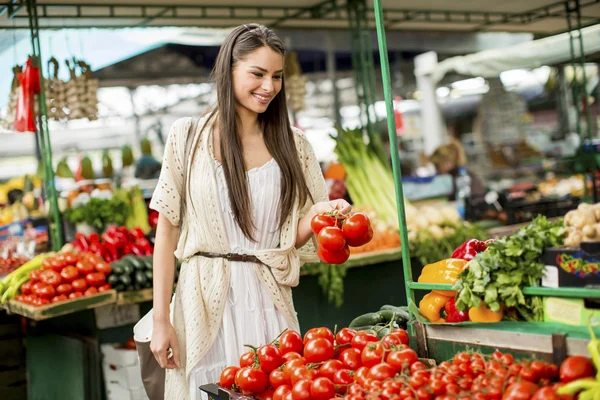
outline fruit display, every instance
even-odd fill
[[[565,246],[576,248],[580,247],[582,242],[589,243],[600,242],[600,203],[596,204],[591,204],[581,203],[576,210],[569,211],[565,216],[564,220],[566,227],[566,237],[564,241]]]
[[[371,332],[348,328],[344,328],[334,333],[326,327],[309,329],[303,337],[297,332],[288,329],[268,344],[260,346],[248,346],[248,351],[240,356],[239,364],[226,367],[221,373],[218,384],[225,389],[258,399],[289,400],[330,400],[336,398],[351,400],[400,399],[420,400],[473,399],[504,400],[554,400],[575,399],[575,395],[580,392],[579,399],[588,398],[593,400],[600,388],[600,346],[594,335],[588,346],[592,359],[579,356],[567,357],[560,366],[537,360],[518,360],[511,354],[496,350],[490,356],[471,351],[459,352],[449,360],[431,368],[430,360],[420,359],[415,351],[409,347],[409,336],[403,328],[391,329],[379,337]]]
[[[140,228],[134,228],[131,231],[124,227],[119,227],[112,225],[101,236],[97,233],[93,233],[88,236],[80,233],[76,233],[76,240],[70,244],[80,251],[94,253],[109,262],[117,261],[126,255],[131,254],[141,257],[153,254],[153,247]]]
[[[47,258],[51,256],[51,253],[45,253],[37,256],[22,265],[4,277],[0,282],[0,304],[3,304],[15,297],[18,291],[22,285],[29,281],[31,272],[39,270],[42,266],[42,262]]]
[[[311,221],[311,227],[312,231],[317,237],[318,247],[317,251],[319,259],[325,263],[330,264],[342,264],[346,262],[350,255],[350,247],[356,247],[363,246],[371,241],[373,233],[369,218],[363,213],[354,213],[348,216],[341,216],[338,212],[332,212],[315,215]]]
[[[10,252],[4,257],[0,257],[0,277],[5,276],[29,261],[29,258],[24,256],[11,254]]]
[[[153,272],[152,271],[152,256],[139,257],[128,255],[118,261],[111,263],[112,274],[108,277],[108,281],[118,292],[127,291],[131,291],[144,289],[152,287]]]
[[[39,306],[97,294],[111,289],[111,285],[107,283],[107,277],[111,272],[111,267],[106,261],[94,254],[88,253],[77,254],[73,253],[58,253],[43,260],[40,268],[32,270],[29,275],[23,278],[24,283],[20,284],[20,293],[14,296],[15,300],[35,306]]]

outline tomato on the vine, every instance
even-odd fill
[[[346,240],[344,234],[341,229],[336,226],[330,226],[322,228],[317,236],[317,240],[320,247],[332,252],[336,252],[343,249],[346,244]]]
[[[312,380],[304,379],[299,381],[294,384],[291,392],[293,400],[311,400],[311,390]]]
[[[74,280],[78,279],[79,275],[79,273],[75,267],[73,266],[67,266],[61,271],[60,275],[64,282],[69,283],[73,282]]]
[[[60,273],[52,269],[48,269],[50,270],[45,270],[41,272],[40,278],[42,282],[48,285],[55,287],[61,284],[62,283],[62,279]]]
[[[345,263],[348,259],[350,255],[350,251],[347,245],[340,250],[336,251],[331,251],[327,250],[321,246],[318,247],[317,254],[320,260],[327,264],[341,264]]]
[[[345,368],[352,370],[356,370],[362,366],[361,355],[361,351],[356,348],[349,348],[342,351],[342,353],[338,356],[338,360],[340,360]]]
[[[304,350],[304,356],[309,363],[318,363],[326,361],[333,358],[335,354],[333,343],[323,337],[319,337],[310,341],[306,343]]]
[[[286,363],[292,360],[301,358],[303,357],[299,354],[295,352],[287,352],[289,353],[285,353],[282,357],[283,358],[285,363]]]
[[[319,328],[313,328],[306,332],[304,339],[304,346],[310,341],[317,338],[323,338],[329,340],[333,344],[334,340],[334,336],[332,331],[324,326]]]
[[[227,389],[231,389],[235,382],[235,377],[240,368],[236,366],[228,366],[230,367],[226,367],[221,373],[220,376],[219,385]]]
[[[554,389],[551,387],[543,387],[538,390],[531,399],[532,400],[561,400],[558,394],[556,394]]]
[[[299,333],[293,330],[287,330],[280,336],[279,341],[279,349],[281,354],[284,355],[291,352],[302,354],[304,345],[302,337]]]
[[[305,366],[301,366],[296,368],[291,372],[290,379],[291,384],[294,385],[301,380],[309,380],[311,381],[316,378],[318,374],[318,370],[314,369],[310,369]]]
[[[272,388],[275,389],[283,385],[288,385],[291,383],[290,379],[283,371],[283,370],[278,368],[271,371],[269,375],[269,383]]]
[[[356,334],[356,331],[350,328],[342,328],[336,335],[336,341],[338,345],[342,345],[351,343],[352,340]]]
[[[313,400],[329,400],[336,396],[335,387],[332,381],[328,378],[323,377],[319,377],[312,382],[310,392]]]
[[[361,246],[367,243],[371,240],[373,234],[369,218],[363,213],[355,213],[345,219],[342,225],[342,230],[346,238],[347,243],[351,246]],[[370,230],[370,236],[368,235]]]
[[[414,350],[410,349],[405,349],[403,350],[390,352],[387,356],[386,362],[395,369],[399,372],[401,372],[405,369],[409,369],[414,363],[418,362],[418,355]]]
[[[291,378],[292,373],[296,368],[300,367],[305,366],[307,361],[304,357],[300,357],[302,358],[295,359],[288,362],[283,366],[283,371],[287,376]]]
[[[369,368],[375,365],[380,363],[384,358],[386,351],[384,345],[380,342],[374,342],[372,343],[368,343],[364,348],[361,354],[361,361],[363,365]]]
[[[334,374],[339,370],[346,368],[342,361],[336,359],[332,359],[324,362],[320,367],[318,373],[320,377],[324,377],[329,379],[333,379]],[[350,350],[352,349],[347,349]]]
[[[362,366],[354,372],[354,377],[356,382],[364,386],[365,380],[367,379],[368,375],[369,368]]]
[[[284,399],[286,395],[291,393],[291,386],[287,384],[285,384],[276,388],[273,394],[273,400],[284,400]]]
[[[381,381],[387,380],[392,378],[396,376],[397,371],[387,363],[381,362],[371,367],[368,373],[368,378],[375,379]]]
[[[268,389],[256,396],[256,399],[261,400],[273,400],[274,391],[272,389]]]
[[[74,279],[71,284],[72,286],[74,291],[85,292],[88,287],[87,283],[85,279]]]
[[[105,284],[106,280],[106,277],[104,273],[100,272],[93,272],[93,273],[86,274],[85,279],[88,285],[97,288]]]
[[[247,367],[252,366],[255,362],[256,358],[256,354],[253,350],[244,353],[240,356],[240,360],[239,361],[240,367]]]
[[[280,367],[284,362],[279,349],[275,346],[271,344],[267,344],[262,346],[258,349],[257,354],[261,369],[267,374],[276,369]]]
[[[409,344],[409,335],[407,331],[401,328],[397,328],[390,333],[392,333],[398,337],[400,339],[401,343],[408,346]]]
[[[242,367],[237,373],[235,378],[237,386],[244,392],[252,394],[258,394],[263,392],[267,389],[268,383],[268,378],[264,371],[255,368],[249,367]]]
[[[354,382],[353,373],[351,370],[343,369],[336,372],[333,379],[333,383],[337,386],[337,392],[342,394],[346,392],[348,386]]]
[[[318,235],[323,228],[328,227],[332,227],[337,225],[337,220],[335,216],[324,214],[316,214],[311,220],[311,229],[314,234]]]
[[[516,400],[529,399],[539,390],[539,386],[534,383],[526,381],[522,381],[510,385],[506,390],[502,398],[504,400]]]
[[[361,333],[361,334],[354,335],[356,336],[351,340],[352,347],[362,351],[368,343],[373,342],[378,342],[379,340],[376,335],[368,333]]]
[[[67,295],[67,296],[71,293],[73,292],[72,286],[71,285],[67,283],[62,283],[64,284],[60,284],[56,289],[57,293]]]

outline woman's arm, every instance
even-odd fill
[[[313,234],[311,228],[311,220],[315,215],[328,212],[337,209],[342,215],[346,215],[352,210],[352,206],[346,201],[341,199],[323,202],[320,202],[312,206],[307,214],[299,220],[295,247],[300,248],[306,244]]]

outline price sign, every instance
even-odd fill
[[[103,329],[117,327],[137,323],[140,319],[140,311],[139,304],[131,304],[121,305],[112,304],[101,307],[95,309],[96,324],[99,329]]]

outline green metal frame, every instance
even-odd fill
[[[35,0],[27,0],[26,4],[29,18],[29,25],[31,34],[32,56],[34,61],[34,65],[39,68],[40,80],[40,91],[38,98],[37,133],[42,157],[39,161],[44,163],[45,181],[44,180],[46,196],[50,207],[50,235],[53,250],[57,251],[63,246],[62,227],[62,222],[58,204],[54,178],[54,171],[52,159],[52,152],[47,121],[48,121],[44,80],[43,66],[41,54],[37,9]]]
[[[399,153],[392,151],[392,161],[398,209],[398,220],[400,228],[403,264],[408,306],[415,301],[414,290],[452,290],[452,284],[429,284],[414,282],[410,262],[410,252],[408,242],[402,181]],[[376,26],[381,60],[381,69],[387,114],[389,116],[393,115],[392,90],[385,32],[385,23],[381,0],[374,0]],[[582,298],[600,298],[600,290],[581,288],[564,288],[526,287],[523,291],[525,295]],[[397,148],[396,124],[394,118],[387,118],[390,143],[391,148]],[[580,44],[583,56],[583,44]],[[579,2],[575,1],[578,9]],[[580,62],[584,62],[584,56]]]

